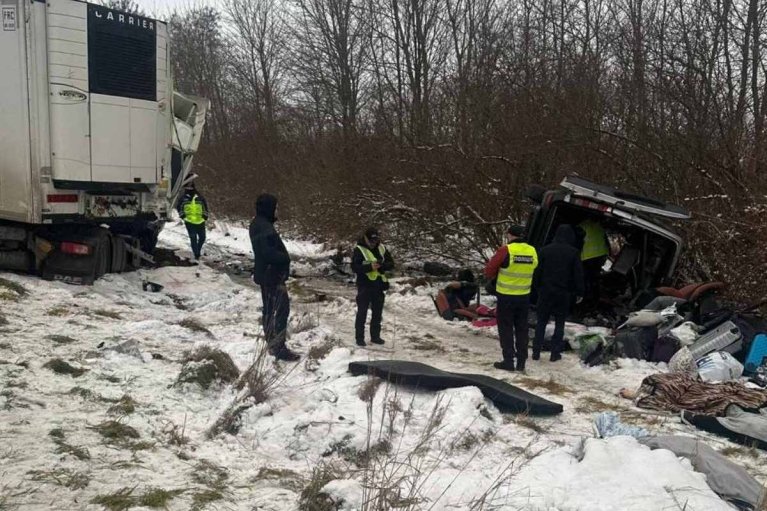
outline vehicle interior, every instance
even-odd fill
[[[599,283],[601,300],[620,304],[627,304],[633,300],[642,292],[666,283],[670,278],[679,248],[676,240],[650,230],[635,220],[620,218],[609,213],[596,211],[564,202],[558,201],[551,204],[542,232],[536,236],[537,246],[542,246],[551,242],[558,226],[564,224],[576,226],[588,218],[601,224],[606,233],[610,248],[610,254],[603,268]]]

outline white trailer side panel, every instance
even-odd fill
[[[24,5],[17,0],[0,0],[0,15],[2,19],[2,26],[0,30],[0,82],[0,143],[0,214],[4,218],[25,222],[30,218],[32,205],[31,194],[31,149],[30,145],[29,96],[27,81],[27,61]]]

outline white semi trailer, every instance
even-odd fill
[[[153,250],[158,235],[185,182],[191,179],[191,160],[199,144],[209,101],[173,91],[168,30],[163,22],[76,0],[0,0],[2,23],[0,34],[0,269],[37,272],[45,278],[86,285],[106,272],[119,272],[135,266]]]

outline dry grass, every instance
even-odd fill
[[[87,474],[64,468],[59,468],[51,470],[32,470],[27,473],[30,477],[32,481],[59,485],[74,490],[82,489],[88,486],[91,479]]]
[[[195,383],[204,389],[208,389],[214,382],[233,383],[240,377],[240,371],[227,353],[209,346],[203,346],[192,352],[187,352],[184,357],[182,369],[175,384]]]
[[[119,417],[123,417],[131,414],[135,412],[136,407],[137,403],[129,394],[124,394],[117,402],[107,410],[107,415]]]
[[[52,359],[42,366],[58,374],[67,374],[75,378],[82,376],[88,369],[74,367],[65,361],[56,357],[55,359]]]
[[[170,421],[165,424],[162,431],[168,445],[177,446],[182,446],[188,444],[190,440],[185,434],[186,420],[186,416],[184,422],[185,423],[180,426]]]
[[[335,511],[336,507],[330,498],[325,494],[321,492],[322,488],[328,483],[334,480],[339,479],[344,477],[344,471],[334,464],[321,462],[314,468],[311,476],[308,482],[301,492],[299,500],[299,509],[302,511]]]
[[[525,414],[521,414],[514,416],[510,421],[521,427],[531,430],[536,433],[541,434],[545,433],[546,431],[536,420]]]
[[[70,309],[64,306],[57,306],[48,310],[46,314],[50,316],[57,317],[62,317],[70,314]]]
[[[248,368],[235,383],[234,387],[239,393],[226,410],[206,433],[207,438],[212,438],[223,432],[235,434],[240,430],[242,414],[255,405],[266,401],[270,396],[273,390],[279,386],[297,365],[293,365],[289,371],[281,372],[268,351],[268,347],[266,343],[260,341],[254,360]]]
[[[736,446],[728,446],[719,450],[719,453],[725,456],[732,457],[742,457],[756,459],[760,458],[761,453],[756,447]]]
[[[577,413],[588,414],[598,413],[610,411],[618,412],[625,411],[627,408],[623,406],[606,402],[592,396],[585,396],[578,399],[578,403],[574,409]]]
[[[150,488],[145,493],[138,495],[134,495],[135,488],[131,488],[125,487],[110,494],[100,495],[93,498],[90,503],[101,505],[106,509],[110,511],[123,511],[135,507],[143,507],[167,509],[168,502],[177,496],[184,492],[184,490],[167,490],[159,488]]]
[[[320,361],[327,357],[328,354],[341,345],[341,343],[338,339],[332,338],[327,338],[322,342],[311,346],[305,359],[304,366],[307,371],[315,371],[318,369]]]
[[[214,338],[213,333],[202,323],[196,318],[189,317],[179,322],[179,326],[187,329],[193,332],[199,333],[203,333],[212,338]]]
[[[88,428],[98,432],[103,438],[105,443],[119,447],[129,449],[135,452],[137,451],[150,449],[154,447],[154,443],[147,441],[132,441],[140,438],[140,435],[136,429],[117,421],[110,420]]]
[[[519,384],[531,390],[542,389],[552,395],[564,396],[568,394],[573,394],[576,392],[564,385],[554,380],[553,376],[548,379],[550,380],[541,380],[525,376],[514,380],[513,384]]]
[[[77,342],[74,338],[64,335],[51,334],[46,336],[46,339],[50,340],[57,344],[71,344]]]
[[[120,313],[116,311],[113,311],[105,309],[99,309],[92,311],[92,316],[102,317],[117,320],[123,319]]]
[[[0,277],[0,299],[3,299],[13,301],[17,301],[21,298],[26,297],[29,293],[28,289],[24,286],[18,283],[5,278]]]

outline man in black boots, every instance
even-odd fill
[[[579,251],[577,247],[576,232],[572,225],[560,225],[556,231],[554,240],[539,251],[539,264],[534,277],[534,286],[538,293],[537,308],[537,323],[535,337],[533,344],[533,360],[539,360],[546,329],[550,317],[554,316],[555,328],[551,343],[551,353],[550,360],[554,362],[561,359],[561,352],[564,347],[564,331],[565,323],[573,297],[580,300],[584,295],[584,272]]]
[[[286,347],[286,340],[290,303],[286,285],[290,269],[290,257],[281,239],[273,225],[276,220],[277,198],[268,194],[261,194],[256,201],[256,215],[250,225],[249,231],[254,257],[253,280],[261,289],[263,308],[262,323],[266,342],[272,355],[281,360],[296,361],[301,357]]]
[[[514,224],[508,231],[509,244],[501,246],[485,266],[485,274],[487,278],[495,281],[495,289],[498,300],[496,315],[498,324],[498,329],[503,356],[503,361],[494,363],[495,368],[511,371],[524,371],[528,353],[529,333],[528,320],[531,288],[535,269],[538,263],[536,249],[524,241],[525,228]],[[513,362],[516,357],[516,368]]]
[[[375,344],[385,344],[381,337],[381,325],[385,296],[385,291],[390,287],[385,273],[394,269],[394,263],[390,252],[381,244],[378,230],[372,227],[367,229],[355,248],[353,252],[351,266],[357,277],[357,309],[355,327],[356,344],[360,346],[366,346],[364,332],[368,309],[372,309],[370,328],[371,342]]]

